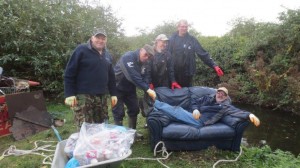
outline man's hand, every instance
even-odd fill
[[[154,100],[156,99],[156,94],[154,90],[150,89],[148,89],[147,92],[150,97]]]
[[[215,66],[214,68],[216,72],[219,77],[224,75],[224,74],[220,67],[219,66]]]
[[[192,116],[193,114],[194,119],[198,120],[201,116],[200,112],[198,112],[200,111],[196,109],[194,110]]]
[[[111,106],[112,108],[117,104],[117,100],[118,102],[117,96],[111,96]]]
[[[150,83],[149,86],[150,89],[154,90],[154,86],[153,83]]]
[[[76,105],[77,105],[77,101],[76,96],[69,96],[71,97],[67,97],[65,100],[65,104],[70,106],[73,107]]]
[[[172,88],[173,91],[175,88],[181,89],[182,87],[176,82],[172,82],[171,88]]]
[[[249,116],[250,120],[254,125],[258,127],[260,125],[260,121],[254,114],[250,114]]]

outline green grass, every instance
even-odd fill
[[[258,168],[268,167],[287,168],[285,167],[294,168],[299,168],[300,162],[300,154],[297,158],[289,152],[285,152],[280,150],[272,151],[267,145],[261,148],[255,147],[243,147],[243,152],[240,158],[237,162],[227,163],[221,163],[216,166],[219,168]],[[212,167],[214,163],[220,159],[234,159],[239,155],[237,153],[219,150],[212,147],[206,150],[190,152],[173,152],[167,160],[163,160],[162,162],[172,168],[179,168],[183,167],[185,168]],[[38,140],[57,141],[57,139],[51,128],[50,129],[29,137],[26,139],[19,141],[15,141],[12,136],[0,137],[0,153],[2,156],[3,151],[7,149],[10,145],[15,145],[19,149],[26,149],[28,150],[34,148],[34,142]],[[6,157],[0,161],[0,168],[47,168],[51,166],[47,165],[42,164],[43,157],[35,155],[26,155],[22,156],[10,156]],[[64,105],[60,104],[48,104],[47,109],[53,116],[66,119],[65,126],[57,128],[62,138],[63,139],[67,139],[71,133],[76,132],[76,128],[73,123],[73,114],[71,110]],[[133,152],[130,158],[142,157],[143,158],[154,158],[153,153],[150,149],[148,137],[149,137],[148,130],[144,128],[145,120],[140,114],[139,116],[138,121],[137,132],[144,134],[144,140],[136,140],[132,147]],[[159,168],[164,167],[156,161],[142,160],[124,160],[121,166],[123,168]],[[124,118],[124,125],[127,126],[127,118]],[[110,111],[110,123],[113,123]],[[157,157],[162,157],[160,153],[158,153]]]

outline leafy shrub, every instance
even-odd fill
[[[5,0],[0,3],[1,14],[0,17],[0,25],[1,29],[0,36],[1,39],[0,60],[7,75],[28,79],[32,79],[41,82],[44,90],[54,96],[62,96],[63,90],[63,72],[69,57],[74,49],[78,44],[86,42],[92,34],[94,27],[99,27],[105,29],[108,35],[108,46],[113,56],[117,57],[126,49],[127,45],[124,45],[123,34],[120,29],[121,23],[118,19],[113,16],[110,8],[105,8],[101,6],[90,6],[87,4],[83,4],[76,0],[55,1],[37,0],[26,0],[22,1],[14,0]]]

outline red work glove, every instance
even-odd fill
[[[222,76],[223,76],[224,73],[223,72],[220,67],[219,69],[219,66],[215,66],[214,68],[216,72],[219,77]]]
[[[29,86],[36,86],[41,84],[39,82],[31,81],[29,80],[28,82]]]
[[[149,85],[149,88],[152,90],[154,90],[154,86],[151,82]]]
[[[172,88],[173,91],[175,88],[181,89],[181,86],[176,82],[172,82],[171,88]]]

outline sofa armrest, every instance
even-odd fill
[[[248,126],[250,122],[249,121],[244,119],[243,121],[237,123],[235,126],[236,135],[234,139],[233,140],[232,146],[231,150],[234,151],[240,151],[240,147],[242,138],[244,132]]]
[[[233,128],[233,129],[237,129],[235,128],[241,123],[248,121],[247,119],[236,117],[228,115],[227,116],[223,116],[220,120],[220,122],[221,122]]]
[[[163,126],[164,127],[168,125],[169,125],[170,121],[169,117],[167,116],[163,113],[159,111],[153,111],[148,115],[147,119],[147,123],[149,132],[149,139],[152,152],[158,142],[161,141],[162,137]]]
[[[233,151],[238,151],[240,150],[240,146],[242,137],[245,130],[249,124],[250,123],[249,120],[242,118],[240,118],[228,115],[229,116],[225,116],[219,121],[231,127],[235,130],[236,134],[236,136],[234,137],[231,149]]]

